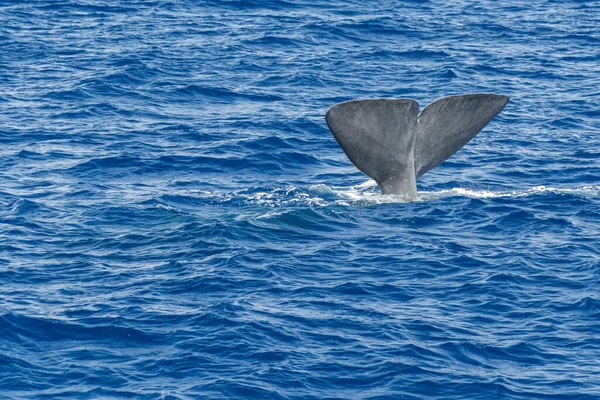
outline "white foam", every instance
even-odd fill
[[[275,208],[294,206],[325,207],[333,205],[353,207],[383,204],[406,203],[410,201],[402,196],[382,195],[373,179],[360,184],[348,187],[329,186],[321,184],[304,187],[289,186],[251,193],[247,189],[236,192],[214,192],[204,191],[197,193],[198,197],[218,202],[227,202],[236,199],[248,204],[262,207]],[[462,197],[478,199],[488,199],[517,197],[541,195],[550,193],[580,196],[588,198],[593,197],[600,197],[600,186],[586,186],[578,188],[559,188],[540,186],[536,186],[525,190],[503,191],[480,190],[469,188],[456,188],[433,191],[418,191],[416,199],[411,201],[421,202],[433,201],[449,197]],[[266,218],[274,215],[268,211],[261,217]]]
[[[550,193],[575,195],[585,197],[600,197],[600,186],[586,186],[579,188],[557,188],[541,186],[537,186],[530,189],[519,191],[496,191],[459,188],[446,189],[435,191],[418,191],[415,201],[419,202],[435,200],[446,197],[465,197],[479,199],[483,199],[530,196]],[[372,179],[361,184],[349,187],[331,187],[332,192],[344,199],[351,200],[352,202],[377,204],[386,203],[406,203],[407,199],[401,196],[387,195],[383,195],[376,189],[377,185]]]

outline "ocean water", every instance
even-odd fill
[[[600,1],[483,1],[231,0],[180,1],[0,0],[0,397],[4,399],[214,399],[252,398],[279,399],[600,399]],[[471,143],[419,181],[417,202],[381,195],[375,184],[351,164],[328,131],[323,115],[332,104],[358,98],[411,97],[423,106],[442,96],[489,91],[512,96],[507,106]]]

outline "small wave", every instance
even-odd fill
[[[201,98],[220,99],[224,101],[228,101],[236,99],[240,99],[252,101],[279,101],[283,99],[281,97],[273,94],[249,93],[243,93],[225,88],[204,86],[195,84],[191,84],[176,90],[179,95],[190,96],[197,98]]]
[[[299,40],[287,37],[288,36],[273,35],[269,34],[265,34],[254,38],[247,39],[244,43],[251,45],[269,46],[278,47],[284,47],[286,48],[295,46],[299,46],[301,43]]]
[[[395,58],[413,60],[426,60],[430,59],[437,60],[443,60],[449,58],[450,54],[444,51],[439,51],[424,49],[417,49],[405,51],[400,51],[385,49],[378,49],[366,54],[366,56],[370,56],[383,59]]]
[[[80,88],[76,88],[74,89],[62,90],[58,90],[50,91],[44,94],[43,97],[50,100],[69,101],[84,100],[92,97],[85,91]]]

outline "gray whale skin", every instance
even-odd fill
[[[416,198],[416,180],[421,176],[443,162],[466,144],[490,122],[507,104],[509,97],[495,94],[467,94],[458,96],[450,96],[437,100],[430,104],[418,115],[419,104],[413,99],[373,99],[348,101],[334,105],[326,112],[326,121],[334,137],[352,163],[360,170],[376,181],[382,193],[403,196],[410,200]]]

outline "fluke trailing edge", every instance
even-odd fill
[[[421,176],[444,161],[465,145],[491,121],[504,107],[509,100],[507,96],[491,94],[467,94],[442,98],[431,103],[418,115],[419,103],[410,99],[385,99],[357,100],[336,104],[327,111],[326,121],[334,137],[353,164],[360,170],[375,180],[383,193],[401,195],[411,199],[416,197],[416,180]]]

